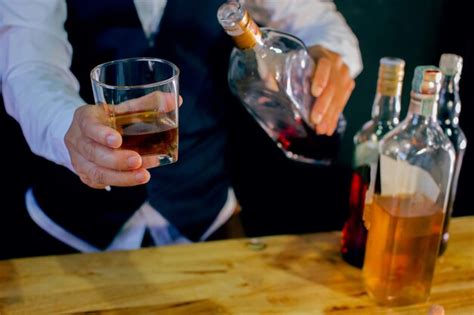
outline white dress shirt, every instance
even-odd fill
[[[73,171],[69,154],[64,141],[64,137],[71,123],[75,109],[86,103],[79,95],[79,83],[69,69],[72,59],[72,48],[68,40],[64,25],[67,15],[66,0],[0,0],[0,82],[7,112],[17,120],[31,149],[34,153],[66,167]],[[289,32],[301,38],[307,46],[319,44],[340,54],[354,77],[361,71],[362,67],[358,41],[333,3],[327,0],[241,0],[256,20],[267,26]],[[151,39],[159,30],[159,25],[167,0],[134,0],[135,5],[146,36]],[[37,219],[44,215],[30,197],[28,209],[34,220],[46,230],[59,230],[49,218]],[[146,216],[150,217],[149,205],[145,204],[138,213],[131,219],[134,224],[127,222],[123,228],[141,225],[146,227]],[[213,224],[218,227],[229,217],[229,211]],[[65,240],[64,233],[56,233],[55,237]],[[72,246],[79,250],[90,251],[80,246]],[[149,219],[156,223],[162,219]]]

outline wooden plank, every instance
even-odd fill
[[[445,256],[438,261],[430,302],[411,306],[389,309],[376,306],[364,291],[359,270],[344,263],[338,253],[340,232],[336,232],[298,236],[280,236],[261,238],[267,247],[257,252],[247,246],[248,240],[233,240],[129,251],[94,254],[83,254],[11,260],[0,262],[0,314],[49,314],[54,313],[143,314],[158,313],[189,314],[204,313],[208,314],[269,313],[354,314],[426,314],[431,304],[442,304],[448,314],[474,314],[474,217],[454,218],[451,224],[452,238]]]

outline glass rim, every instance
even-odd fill
[[[126,58],[114,60],[102,63],[94,67],[90,72],[90,79],[101,87],[111,89],[126,89],[149,88],[156,87],[160,86],[165,85],[174,80],[180,75],[180,71],[178,67],[173,63],[167,60],[161,58],[147,57],[134,57],[130,58]],[[94,77],[93,75],[98,69],[120,63],[130,62],[131,61],[135,62],[138,61],[151,61],[160,63],[165,64],[171,67],[175,72],[170,78],[152,83],[143,84],[135,85],[113,85],[102,82]]]

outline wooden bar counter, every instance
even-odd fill
[[[364,291],[359,270],[344,263],[339,255],[340,232],[323,233],[298,236],[280,236],[260,238],[267,247],[249,246],[246,239],[213,242],[130,251],[45,257],[0,261],[0,314],[50,314],[54,313],[127,314],[276,314],[427,314],[431,305],[438,304],[443,306],[447,314],[474,314],[474,217],[454,218],[451,224],[452,238],[445,254],[438,262],[430,300],[422,304],[389,309],[376,306]]]

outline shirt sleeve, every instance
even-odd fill
[[[69,154],[64,141],[64,137],[71,123],[75,109],[85,103],[78,94],[79,84],[69,69],[72,58],[72,49],[67,40],[67,35],[64,29],[64,24],[67,15],[66,4],[64,0],[0,0],[0,78],[6,111],[19,122],[25,137],[31,149],[34,153],[73,170]]]
[[[249,11],[254,19],[263,25],[289,33],[300,38],[307,46],[320,45],[341,55],[350,70],[352,77],[356,77],[362,70],[362,61],[357,38],[347,24],[343,16],[338,12],[334,3],[330,0],[240,0]]]

